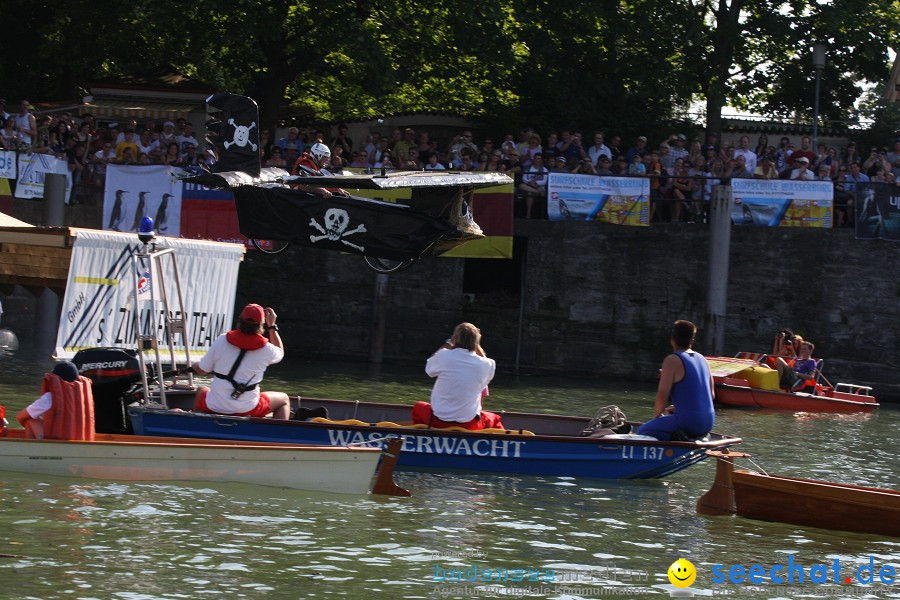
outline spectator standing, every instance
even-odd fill
[[[161,148],[167,148],[169,143],[173,142],[177,142],[177,135],[175,131],[175,123],[171,121],[165,121],[163,125],[163,130],[160,135],[159,142]]]
[[[562,131],[562,142],[560,146],[560,154],[565,156],[568,165],[572,166],[578,164],[584,159],[589,157],[582,144],[581,134],[577,132],[571,133],[567,131]]]
[[[869,182],[870,178],[863,172],[862,173],[860,163],[855,161],[849,165],[849,172],[844,177],[843,187],[847,197],[846,218],[847,225],[853,225],[854,208],[858,199],[859,191],[856,184]],[[841,225],[843,220],[838,219],[837,227]]]
[[[366,144],[365,149],[367,161],[370,166],[375,164],[380,155],[381,135],[377,132],[371,133],[371,140]]]
[[[522,178],[522,183],[519,184],[519,191],[525,196],[526,204],[526,213],[525,218],[530,219],[534,211],[533,208],[536,200],[546,203],[548,175],[548,170],[543,164],[543,157],[541,153],[535,153],[532,158],[532,163],[527,172]],[[542,205],[541,209],[542,213],[544,209]]]
[[[518,150],[514,148],[510,148],[507,152],[507,157],[505,161],[505,172],[510,173],[519,173],[523,171],[521,163],[519,161],[519,155]]]
[[[338,135],[332,139],[330,145],[332,148],[336,146],[341,146],[343,151],[343,156],[352,156],[353,152],[353,141],[347,136],[348,126],[342,122],[338,126]]]
[[[609,158],[602,154],[598,160],[596,171],[596,174],[600,176],[612,176],[613,174],[610,168],[611,162]]]
[[[789,165],[788,160],[790,155],[788,151],[788,148],[790,141],[788,137],[782,137],[774,155],[775,163],[775,167],[780,174],[785,171]]]
[[[182,130],[182,134],[176,137],[176,140],[179,144],[182,155],[185,154],[189,145],[196,147],[199,143],[193,134],[193,125],[189,122],[185,122]]]
[[[520,155],[520,159],[523,169],[529,169],[531,166],[533,157],[537,154],[543,155],[542,150],[540,136],[532,131],[529,136],[526,144],[524,148],[519,148]]]
[[[689,151],[685,148],[687,137],[683,134],[679,133],[679,134],[671,136],[666,144],[670,149],[670,154],[673,160],[680,158],[684,159],[689,155]]]
[[[282,149],[276,145],[271,148],[269,159],[265,161],[264,165],[268,167],[272,167],[287,168],[287,163],[282,154]]]
[[[673,171],[676,158],[671,152],[672,148],[666,143],[662,143],[656,152],[660,163],[663,168],[670,173]]]
[[[153,142],[150,131],[145,129],[141,131],[140,136],[134,142],[137,147],[138,152],[150,155],[153,149],[159,147],[159,141]]]
[[[10,116],[5,119],[3,128],[0,131],[0,146],[11,151],[15,151],[17,147],[18,135],[16,128],[16,117]]]
[[[592,164],[596,165],[598,162],[601,155],[606,156],[611,159],[612,155],[610,150],[604,143],[604,136],[603,132],[596,132],[594,135],[594,143],[588,150],[588,154],[591,160]]]
[[[810,160],[805,156],[800,156],[795,158],[794,163],[797,166],[792,170],[789,178],[792,180],[812,181],[816,178],[813,172],[809,170]]]
[[[619,155],[624,154],[620,147],[621,145],[621,137],[617,135],[613,135],[610,139],[608,146],[610,153],[610,161],[612,161]]]
[[[646,172],[646,167],[643,162],[642,156],[636,152],[632,157],[632,161],[629,166],[627,171],[628,175],[635,176],[643,176]]]
[[[0,98],[0,117],[2,117],[2,121],[5,125],[6,120],[11,116],[5,109],[6,103],[5,99]]]
[[[759,158],[759,163],[754,172],[754,178],[769,180],[778,179],[779,175],[777,169],[776,169],[771,156],[766,154]]]
[[[29,100],[22,100],[19,113],[15,119],[16,129],[18,136],[18,143],[29,150],[33,142],[33,138],[37,135],[37,126],[35,117],[31,112],[31,106]]]
[[[281,148],[283,157],[287,156],[286,151],[288,144],[293,144],[297,155],[303,152],[304,146],[303,142],[299,138],[299,128],[291,126],[288,130],[286,136],[279,139],[276,145]]]
[[[138,153],[138,147],[134,141],[134,135],[132,131],[129,130],[125,132],[123,141],[116,144],[115,149],[117,159],[120,163],[123,159],[124,152],[126,148],[131,148],[133,157],[136,157]]]
[[[432,151],[428,156],[428,162],[424,166],[424,171],[435,171],[446,170],[443,164],[439,162],[437,153]]]
[[[768,153],[769,152],[768,145],[768,139],[766,134],[759,134],[758,141],[754,153],[759,157]]]
[[[639,136],[636,141],[635,145],[625,153],[625,161],[630,165],[633,161],[635,154],[642,156],[646,153],[646,144],[647,140],[646,136]],[[665,168],[665,163],[662,161],[664,166]]]
[[[803,136],[801,140],[801,145],[800,149],[794,151],[790,156],[793,162],[799,157],[803,157],[807,158],[807,165],[813,165],[816,159],[815,153],[811,150],[811,139],[807,136]]]
[[[115,141],[115,145],[124,141],[125,132],[131,130],[129,131],[136,132],[137,130],[137,123],[135,119],[131,117],[122,130],[118,135]]]
[[[402,163],[406,161],[409,153],[409,148],[416,148],[415,137],[415,131],[411,128],[406,128],[403,133],[403,138],[395,143],[391,150],[392,150],[392,155],[397,159],[402,169]]]
[[[747,168],[745,156],[743,154],[735,156],[734,165],[731,172],[731,178],[745,178],[750,179],[754,178],[753,173]]]
[[[108,164],[116,160],[116,154],[111,143],[106,141],[101,149],[96,152],[91,159],[94,164],[94,181],[96,185],[101,185],[104,180]]]
[[[750,143],[749,136],[742,135],[739,142],[739,147],[735,149],[735,159],[739,156],[744,156],[746,169],[752,173],[755,172],[757,164],[757,154],[750,149],[749,145]]]

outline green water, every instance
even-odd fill
[[[624,482],[553,477],[519,477],[402,472],[396,479],[414,493],[412,498],[347,497],[238,485],[180,485],[100,482],[0,473],[0,598],[72,599],[229,598],[408,598],[467,597],[600,598],[618,591],[618,597],[669,597],[666,570],[679,556],[690,560],[698,570],[695,593],[740,598],[900,598],[900,584],[761,584],[757,588],[712,582],[713,565],[784,564],[790,555],[805,567],[840,560],[843,576],[873,559],[876,568],[891,563],[900,573],[900,540],[726,517],[708,518],[695,514],[696,499],[711,486],[715,466],[708,461],[661,481]],[[871,415],[812,415],[719,409],[716,431],[742,436],[756,463],[775,473],[899,489],[900,479],[894,449],[900,418],[899,410],[885,408]],[[540,377],[517,378],[500,373],[492,385],[488,408],[591,415],[602,404],[618,404],[631,419],[646,420],[652,408],[653,386]],[[420,369],[386,369],[374,376],[362,365],[295,363],[274,367],[265,387],[302,395],[411,403],[427,397],[431,383]],[[0,397],[12,415],[36,397],[44,363],[8,357],[0,360]],[[474,569],[484,577],[484,569],[555,574],[552,582],[470,583],[445,581],[454,569]]]

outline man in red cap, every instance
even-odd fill
[[[273,417],[279,419],[289,419],[290,405],[288,396],[282,392],[259,392],[259,385],[268,366],[281,361],[284,355],[283,345],[276,323],[277,316],[272,308],[264,308],[257,304],[248,304],[242,311],[238,328],[220,336],[214,341],[209,351],[192,369],[200,375],[212,373],[213,377],[210,387],[201,389],[194,407],[195,411],[238,416],[265,417],[271,412]],[[267,328],[267,336],[262,335],[264,321]]]

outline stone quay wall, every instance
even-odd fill
[[[703,225],[655,224],[649,228],[623,227],[601,223],[516,220],[516,260],[424,258],[408,270],[389,276],[383,310],[377,310],[376,276],[358,256],[294,247],[275,257],[248,250],[239,275],[237,305],[252,301],[276,308],[288,352],[310,358],[368,360],[383,331],[383,363],[422,364],[462,320],[472,321],[482,329],[484,346],[501,371],[644,380],[652,380],[668,350],[668,333],[674,319],[690,319],[700,326],[696,348],[702,353],[706,312],[709,229]],[[815,356],[824,358],[823,374],[833,383],[840,381],[873,386],[879,399],[900,401],[900,246],[886,242],[855,240],[851,229],[820,230],[792,228],[732,227],[724,354],[770,351],[775,331],[788,326],[816,344]],[[87,227],[100,225],[98,206],[67,208],[68,224]],[[40,222],[39,203],[17,203],[15,216],[32,223]],[[21,290],[15,302],[4,301],[7,312],[24,304]]]

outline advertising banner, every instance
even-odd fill
[[[549,177],[548,190],[548,215],[550,220],[596,220],[623,225],[636,226],[649,226],[649,200],[650,182],[648,178],[634,177],[615,177],[580,174],[551,173]]]
[[[16,179],[16,153],[12,151],[0,151],[0,178],[7,179]]]
[[[106,230],[129,232],[137,232],[142,218],[146,216],[153,218],[155,230],[161,235],[176,237],[181,236],[181,215],[182,183],[176,176],[172,167],[164,165],[153,166],[109,165],[107,168],[103,210],[102,227]]]
[[[15,190],[15,197],[24,199],[31,198],[43,198],[44,192],[44,178],[47,173],[65,174],[67,179],[66,188],[66,202],[71,197],[72,179],[68,166],[68,161],[48,154],[19,154],[18,165],[18,180]]]
[[[856,238],[869,240],[878,239],[893,241],[900,241],[900,185],[878,182],[873,183],[855,183],[856,193],[855,207],[856,211]]]
[[[736,225],[804,227],[832,228],[833,216],[833,184],[829,181],[731,179],[733,197],[732,222]]]
[[[56,353],[59,358],[70,358],[80,349],[92,347],[112,347],[137,348],[136,318],[142,334],[155,335],[162,345],[168,343],[164,329],[162,295],[160,291],[155,294],[158,305],[153,306],[151,288],[161,283],[153,280],[149,261],[135,263],[132,257],[139,248],[137,235],[77,229],[74,243],[56,345]],[[235,294],[239,265],[245,249],[241,245],[157,237],[158,248],[174,248],[185,307],[186,333],[192,360],[198,359],[207,352],[213,340],[232,327]],[[169,311],[178,311],[174,273],[171,260],[162,260],[163,269],[155,276],[162,279],[170,298]],[[184,358],[184,346],[179,335],[176,356]],[[158,331],[149,331],[154,320],[158,325]]]

